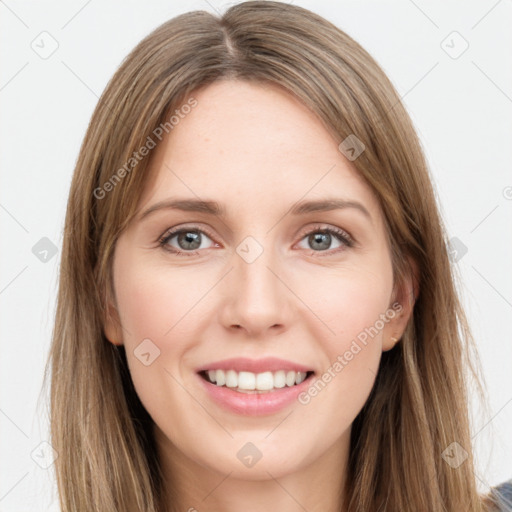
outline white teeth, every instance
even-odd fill
[[[238,387],[241,389],[250,390],[254,390],[256,387],[256,377],[254,373],[248,372],[239,372],[238,375]]]
[[[256,375],[256,385],[255,387],[259,390],[271,390],[274,386],[274,378],[272,372],[263,372],[265,373],[260,373]]]
[[[225,380],[225,384],[227,387],[236,388],[238,385],[238,373],[233,370],[228,370],[226,373]]]
[[[273,374],[274,383],[274,387],[277,388],[281,388],[285,387],[286,383],[286,376],[284,371],[278,371]]]
[[[211,379],[212,382],[216,382],[219,386],[225,385],[226,381],[225,372],[222,370],[216,370],[215,373],[215,380]]]
[[[299,384],[304,381],[306,377],[306,373],[304,372],[297,372],[297,375],[295,381],[296,384]]]
[[[299,384],[305,380],[308,373],[304,372],[286,371],[282,370],[274,372],[269,371],[256,374],[252,372],[243,371],[239,372],[232,370],[225,370],[210,370],[206,372],[208,380],[218,386],[224,386],[242,391],[249,391],[254,390],[265,391],[269,391],[275,388],[279,389],[288,386],[290,387],[294,385]]]

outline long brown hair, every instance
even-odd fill
[[[190,102],[195,91],[221,78],[279,85],[311,109],[340,143],[352,134],[365,144],[365,151],[352,163],[380,201],[391,246],[395,284],[405,276],[407,258],[413,259],[419,270],[419,291],[411,319],[397,347],[382,356],[379,372],[370,397],[352,427],[345,507],[349,512],[406,511],[482,511],[484,506],[476,488],[468,420],[466,374],[471,335],[456,292],[454,272],[447,253],[447,240],[424,156],[410,118],[391,82],[370,55],[348,35],[318,15],[297,6],[270,1],[251,1],[232,6],[220,18],[201,10],[180,15],[157,28],[128,55],[107,86],[93,114],[75,167],[66,216],[56,316],[47,376],[51,365],[51,442],[59,455],[55,464],[62,511],[164,512],[164,484],[152,436],[151,419],[138,399],[128,371],[124,349],[107,341],[102,331],[109,299],[112,295],[112,257],[117,238],[135,214],[151,158],[134,157],[176,109]],[[458,467],[448,464],[441,454],[455,442],[469,455]]]

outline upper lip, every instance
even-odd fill
[[[256,373],[261,373],[267,371],[273,372],[281,370],[307,372],[312,372],[313,370],[301,364],[286,360],[272,357],[268,357],[260,359],[240,358],[234,358],[217,361],[206,364],[196,369],[197,373],[204,371],[221,369],[224,370],[233,370],[238,372],[245,371]]]

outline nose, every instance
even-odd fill
[[[231,330],[243,330],[249,337],[263,337],[272,333],[276,334],[287,329],[291,323],[293,307],[292,302],[293,295],[286,286],[284,276],[280,276],[279,265],[271,250],[265,249],[252,263],[237,253],[233,255],[232,263],[234,268],[223,281],[225,301],[222,305],[221,320],[225,328]]]

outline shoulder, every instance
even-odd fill
[[[512,512],[512,480],[507,480],[509,481],[504,482],[499,485],[492,488],[490,494],[494,499],[499,507],[497,510],[500,512]]]

